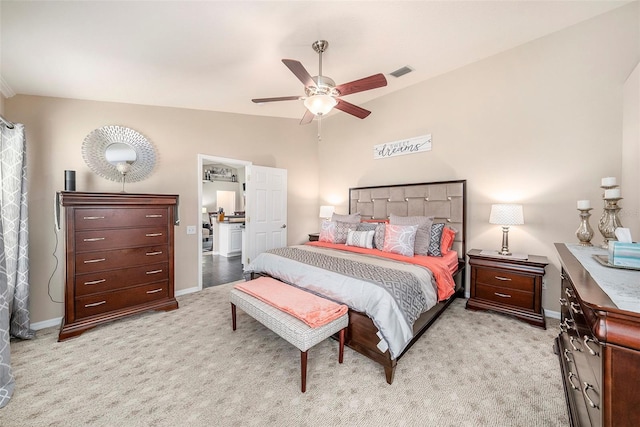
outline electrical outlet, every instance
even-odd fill
[[[542,289],[546,290],[547,288],[547,284],[545,278],[543,278],[542,281]]]
[[[195,225],[191,225],[186,227],[186,233],[191,235],[196,234],[196,227]]]

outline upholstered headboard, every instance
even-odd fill
[[[459,258],[464,259],[466,251],[466,220],[465,216],[466,208],[466,180],[440,182],[353,188],[349,188],[349,213],[360,213],[363,219],[386,219],[392,214],[403,216],[434,216],[434,222],[442,222],[457,230],[454,243],[454,248],[458,254]]]

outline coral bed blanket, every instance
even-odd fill
[[[279,309],[280,310],[297,318],[313,328],[319,327],[339,318],[348,311],[348,307],[320,297],[295,287],[286,284],[272,278],[264,277],[260,277],[256,279],[238,284],[233,287]]]

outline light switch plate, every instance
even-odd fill
[[[187,226],[186,229],[186,233],[191,235],[196,234],[196,226],[194,225],[190,226]]]

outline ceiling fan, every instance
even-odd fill
[[[320,117],[330,112],[334,107],[338,109],[361,119],[366,118],[371,112],[344,100],[339,97],[386,86],[387,82],[383,74],[379,73],[365,78],[338,85],[331,78],[322,75],[322,55],[328,47],[328,43],[325,39],[313,42],[312,47],[319,55],[319,69],[318,76],[312,77],[300,62],[292,59],[282,59],[282,61],[300,81],[304,84],[306,96],[291,96],[267,98],[251,99],[255,103],[262,103],[278,101],[299,100],[304,100],[304,104],[307,109],[299,124],[309,124],[315,116]]]

